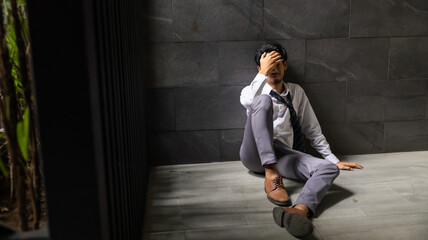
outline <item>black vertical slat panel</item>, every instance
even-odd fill
[[[132,85],[130,81],[126,82],[130,86],[128,95],[126,93],[126,101],[128,102],[127,107],[127,116],[130,124],[126,126],[128,139],[131,139],[127,144],[127,154],[130,159],[132,159],[132,141],[130,128],[132,125],[132,101],[130,101],[132,95],[131,91]],[[129,23],[130,15],[127,15],[126,21],[124,26],[126,31],[126,42],[129,47],[125,51],[127,59],[126,63],[127,63],[125,67],[127,75],[131,78],[130,74],[131,72],[129,67],[131,64],[130,60],[132,53],[129,51],[132,46],[130,39]],[[132,181],[133,177],[132,168],[132,163],[131,161],[127,168],[128,172],[127,176],[128,196],[130,203],[128,206],[128,210],[132,214],[133,203],[132,188],[133,186]],[[134,223],[131,218],[131,214],[127,217],[130,225],[130,229],[135,227]],[[124,8],[124,12],[129,13],[129,2],[126,2]]]
[[[139,102],[145,103],[145,93],[146,89],[143,80],[143,69],[147,65],[139,66],[138,65],[136,60],[136,69],[138,69],[138,77],[137,82],[138,88],[140,92],[137,94]],[[143,120],[144,122],[138,122],[140,130],[139,142],[146,146],[146,137],[143,130],[145,125],[145,121],[144,121],[145,117],[143,113],[144,109],[142,104],[138,106],[142,108],[138,108],[139,114],[139,121]],[[147,169],[149,165],[148,166],[147,160],[145,163],[143,160],[145,156],[140,150],[138,153],[138,159],[142,159],[138,163],[138,169]],[[138,202],[139,206],[139,211],[144,211],[145,204],[140,204],[145,202],[145,195],[143,191],[139,191],[141,192],[137,192],[139,196]],[[134,16],[139,16],[141,13],[139,9],[143,9],[145,1],[133,1],[137,4],[134,10]],[[138,183],[138,189],[145,189],[145,176],[140,175]],[[144,57],[144,45],[137,45],[137,49],[136,53],[141,57]],[[139,21],[135,21],[135,29],[143,29],[143,18],[140,16]],[[138,215],[138,222],[143,223],[144,215]],[[138,41],[144,42],[144,37],[140,32],[140,36],[138,37]]]
[[[126,96],[124,91],[127,79],[126,76],[126,48],[128,47],[124,38],[126,33],[124,30],[124,23],[127,16],[124,13],[123,9],[126,2],[122,2],[118,7],[118,12],[121,17],[118,22],[118,27],[120,43],[121,48],[120,49],[119,61],[121,72],[121,79],[119,80],[120,86],[118,92],[121,102],[125,102]],[[129,232],[129,209],[128,209],[129,201],[127,177],[126,175],[128,163],[126,160],[128,159],[126,141],[121,141],[122,158],[124,159],[121,170],[121,179],[122,183],[121,186],[123,193],[123,201],[128,203],[124,207],[123,225],[125,232],[124,238],[130,239]],[[120,119],[123,123],[127,118],[127,114],[126,110],[127,106],[121,104],[121,108]],[[123,138],[126,138],[127,133],[126,130],[126,125],[121,124],[121,131]]]
[[[127,225],[126,217],[128,213],[126,207],[126,184],[124,181],[124,173],[126,166],[126,160],[124,148],[124,144],[123,119],[124,115],[123,108],[123,95],[121,91],[124,79],[123,76],[123,59],[122,54],[124,46],[122,40],[123,35],[121,25],[121,21],[125,16],[121,18],[119,17],[123,14],[120,12],[122,4],[124,3],[120,4],[119,1],[114,1],[114,7],[115,33],[117,37],[117,47],[116,45],[117,52],[116,65],[118,68],[118,73],[117,78],[115,82],[115,88],[117,112],[116,112],[118,128],[117,129],[119,135],[117,145],[119,146],[118,151],[120,164],[119,169],[119,188],[121,199],[120,198],[122,210],[121,215],[121,226],[122,232],[121,236],[125,239],[129,239]]]
[[[105,121],[106,149],[105,153],[107,164],[106,174],[109,180],[109,193],[111,214],[110,227],[111,239],[142,239],[143,216],[147,175],[141,173],[146,173],[148,165],[144,162],[145,156],[145,129],[144,101],[145,87],[143,80],[144,76],[142,71],[144,55],[143,56],[144,43],[141,26],[142,20],[139,16],[138,6],[142,4],[138,1],[130,1],[98,0],[97,5],[100,9],[97,13],[101,16],[97,17],[100,30],[99,40],[105,44],[99,44],[99,51],[104,52],[99,55],[100,71],[104,71],[102,82],[105,115],[109,119]]]
[[[105,94],[106,88],[104,81],[98,81],[99,85],[99,90],[102,94],[101,93],[100,99],[101,103],[99,107],[102,111],[102,118],[101,125],[103,129],[104,135],[96,136],[95,137],[99,138],[102,142],[104,146],[104,162],[107,167],[104,172],[104,178],[106,173],[110,167],[109,162],[105,160],[109,156],[109,152],[105,150],[108,143],[107,139],[109,134],[104,130],[109,127],[108,116],[105,115],[108,114],[105,107],[106,101],[105,97],[106,93]],[[99,79],[105,79],[108,74],[108,68],[105,68],[106,64],[104,62],[97,65],[99,73]],[[101,16],[102,18],[102,9],[96,5],[94,13],[94,20],[96,24],[102,21]],[[107,51],[96,51],[98,58],[97,60],[102,59],[108,59]],[[101,27],[100,29],[98,25],[96,28],[97,38],[98,39],[105,37],[105,33]],[[105,49],[106,47],[104,42],[97,41],[96,47],[100,49]],[[108,187],[106,196],[110,207],[111,205],[111,199],[107,197],[112,193]],[[109,211],[109,216],[108,220],[111,221],[112,217],[111,215],[112,211]],[[108,178],[105,178],[109,186],[110,182]],[[110,233],[109,237],[110,239]]]
[[[130,185],[132,188],[131,190],[130,195],[132,202],[130,211],[133,211],[133,209],[137,209],[136,200],[136,192],[132,190],[136,188],[136,182],[138,181],[137,176],[135,171],[136,169],[135,163],[134,161],[130,167],[131,174],[129,175],[133,177],[130,180]],[[130,157],[133,159],[137,159],[135,153],[135,148],[138,147],[134,144],[136,143],[135,134],[130,128],[130,137],[131,141],[129,145],[132,150],[134,151],[130,151]],[[136,126],[135,117],[135,110],[136,106],[134,101],[134,97],[131,97],[130,100],[131,104],[129,105],[132,106],[130,109],[131,116],[130,119],[133,126]],[[130,63],[128,67],[129,71],[131,72],[132,70],[134,58],[133,59],[133,54],[130,54]],[[133,83],[130,89],[130,96],[135,96],[135,91],[134,93],[135,87]],[[135,221],[132,221],[133,224],[133,228],[137,227]],[[132,32],[130,29],[130,35],[129,33],[130,40],[132,37]],[[130,7],[129,6],[127,11],[132,12]],[[138,81],[138,77],[134,80]],[[132,26],[131,23],[130,21],[130,26]]]
[[[121,208],[121,203],[117,200],[118,193],[116,189],[118,184],[116,172],[118,168],[116,159],[119,157],[117,153],[117,146],[114,141],[116,138],[116,126],[114,109],[115,109],[114,87],[115,77],[117,73],[114,60],[115,56],[115,52],[113,51],[115,44],[115,34],[110,26],[115,26],[111,24],[111,9],[110,2],[106,0],[105,5],[103,25],[101,27],[106,30],[107,35],[105,41],[107,41],[107,47],[105,51],[110,55],[107,61],[109,71],[108,76],[105,80],[107,84],[108,93],[105,97],[108,101],[108,105],[104,107],[109,112],[108,117],[110,123],[106,131],[110,131],[110,134],[108,138],[109,143],[108,147],[110,151],[109,157],[107,160],[110,166],[109,177],[111,180],[111,186],[110,184],[112,204],[111,207],[114,218],[111,222],[111,234],[115,240],[116,239],[120,238],[120,233],[122,229],[118,223],[120,223],[120,217],[117,210]]]
[[[128,158],[132,159],[132,142],[131,133],[130,129],[132,125],[132,101],[130,101],[132,96],[131,91],[132,86],[130,81],[132,72],[130,71],[131,61],[130,61],[132,54],[130,50],[132,47],[129,28],[130,24],[130,20],[131,14],[129,14],[129,0],[124,3],[123,11],[126,17],[123,28],[124,28],[125,32],[124,36],[126,45],[129,46],[125,50],[126,64],[124,67],[128,79],[127,84],[129,87],[128,92],[124,95],[128,104],[126,106],[127,118],[130,124],[125,125],[127,136],[129,140],[126,145],[127,150],[126,152]],[[126,182],[127,190],[127,194],[129,201],[127,208],[128,212],[128,220],[129,228],[135,228],[135,223],[132,219],[133,200],[132,191],[133,184],[132,183],[133,176],[132,171],[132,161],[127,166]]]
[[[85,29],[86,48],[88,49],[87,56],[87,64],[89,80],[90,100],[90,104],[92,111],[91,117],[93,140],[94,148],[93,146],[95,166],[96,169],[95,174],[97,187],[96,189],[98,197],[99,213],[98,219],[100,227],[99,236],[101,239],[110,240],[110,235],[108,229],[110,212],[109,207],[110,203],[107,197],[109,193],[108,181],[105,177],[105,174],[107,161],[105,161],[104,143],[103,138],[105,140],[103,115],[106,110],[102,107],[102,95],[103,87],[101,81],[99,81],[103,69],[99,69],[99,65],[97,65],[97,59],[102,59],[99,55],[102,51],[94,51],[97,45],[101,45],[100,48],[102,48],[102,43],[96,41],[96,36],[100,33],[96,31],[97,15],[93,13],[96,11],[95,5],[93,1],[84,1]]]
[[[142,79],[141,70],[143,66],[138,66],[138,54],[142,59],[144,55],[140,53],[143,46],[136,44],[135,45],[133,64],[133,69],[136,69],[137,77],[136,81],[134,81],[135,88],[133,88],[133,95],[135,96],[134,100],[136,107],[134,108],[136,113],[134,120],[134,124],[137,126],[139,131],[135,131],[135,139],[134,144],[137,149],[140,147],[139,144],[144,143],[145,135],[141,133],[141,129],[145,126],[145,122],[140,122],[139,119],[143,119],[141,110],[136,103],[140,102],[144,102],[143,98],[144,90],[141,86]],[[138,174],[137,170],[145,166],[142,164],[143,156],[138,152],[140,151],[135,151],[135,158],[142,161],[136,161],[134,170],[136,175],[135,188],[140,189],[144,181],[140,174]],[[135,208],[141,210],[139,211],[144,211],[144,205],[140,204],[144,201],[144,196],[142,196],[142,192],[135,191]],[[134,16],[139,16],[142,14],[136,11],[139,7],[137,3],[141,3],[143,1],[134,2],[131,8]],[[133,29],[139,29],[143,26],[137,21],[132,21],[133,25]],[[137,215],[137,222],[143,222],[144,215]],[[141,36],[137,33],[136,37],[137,41],[141,41],[144,42]],[[142,20],[142,17],[138,18]],[[139,227],[138,225],[135,227]]]
[[[110,153],[106,159],[109,163],[110,168],[108,174],[110,180],[111,178],[110,185],[111,194],[110,197],[112,202],[111,209],[113,218],[111,221],[111,234],[114,239],[118,239],[121,228],[118,224],[120,221],[117,209],[121,207],[120,203],[117,199],[118,194],[116,190],[117,178],[117,162],[113,160],[118,158],[117,147],[114,142],[115,138],[116,129],[114,109],[115,105],[114,92],[113,94],[114,89],[113,84],[115,80],[116,70],[114,60],[114,51],[110,51],[114,45],[114,35],[111,28],[109,28],[110,24],[110,9],[109,2],[105,2],[105,7],[104,14],[105,14],[102,28],[106,30],[106,39],[105,37],[106,45],[106,51],[109,57],[106,61],[107,67],[109,70],[107,78],[105,80],[108,94],[105,97],[107,105],[105,105],[105,108],[108,113],[108,118],[109,122],[108,129],[105,130],[110,132],[108,139],[108,149]]]
[[[104,34],[100,36],[99,41],[104,43],[105,48],[104,48],[99,51],[104,53],[105,58],[100,58],[101,65],[104,66],[105,74],[101,82],[103,82],[105,87],[103,99],[104,103],[103,107],[105,110],[105,131],[107,136],[105,140],[106,152],[106,162],[108,162],[108,170],[106,173],[108,177],[109,181],[110,192],[109,196],[110,200],[111,215],[110,226],[117,226],[116,222],[118,218],[116,211],[112,206],[117,206],[118,203],[115,197],[116,195],[115,189],[111,187],[115,185],[115,176],[114,172],[116,168],[113,161],[111,160],[115,155],[115,147],[112,141],[114,136],[114,115],[111,110],[113,106],[113,99],[109,96],[112,96],[112,85],[111,85],[115,70],[113,67],[114,65],[112,61],[113,55],[110,50],[112,45],[111,30],[107,27],[109,23],[109,7],[107,2],[98,2],[98,5],[101,10],[99,15],[102,15],[99,25],[99,29],[102,29]],[[118,226],[115,228],[110,228],[110,233],[113,239],[117,239],[117,233],[119,230]]]
[[[115,164],[115,180],[114,191],[116,195],[117,203],[114,210],[117,211],[118,219],[117,227],[119,228],[117,239],[122,238],[127,239],[125,236],[126,230],[124,229],[122,215],[124,211],[124,206],[123,195],[121,184],[121,171],[123,164],[122,165],[121,149],[122,137],[120,127],[120,97],[117,91],[120,79],[120,74],[121,70],[119,66],[120,46],[118,27],[116,14],[118,10],[117,7],[118,2],[109,0],[109,20],[111,20],[109,26],[111,29],[112,44],[109,50],[113,52],[112,57],[112,68],[114,69],[114,73],[112,77],[112,95],[109,97],[113,100],[112,105],[112,113],[114,121],[114,132],[112,138],[115,148],[115,153],[112,160]]]

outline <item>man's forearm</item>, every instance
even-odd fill
[[[266,83],[267,77],[263,75],[259,74],[256,75],[256,76],[249,86],[246,87],[242,90],[240,100],[242,105],[248,109],[250,105],[251,105],[254,98],[256,96],[260,93],[263,88],[265,83]]]

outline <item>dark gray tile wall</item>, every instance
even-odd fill
[[[326,124],[322,127],[324,134],[328,140],[330,144],[331,148],[333,152],[341,155],[346,154],[375,153],[383,152],[383,145],[384,128],[383,123],[349,123],[347,124],[334,124],[332,125]]]
[[[220,159],[226,161],[235,160],[239,159],[239,150],[242,142],[244,131],[244,129],[233,129],[229,130],[222,130],[221,132],[220,147]]]
[[[151,87],[156,87],[207,86],[217,85],[218,79],[218,47],[216,42],[190,42],[188,43],[156,43],[151,46],[151,56],[149,60],[152,64],[151,68],[149,70],[155,76],[147,83]]]
[[[339,0],[335,1],[325,0],[304,0],[306,1],[294,0],[283,1],[277,0],[264,0],[264,20],[263,18],[264,27],[263,31],[265,39],[285,39],[308,38],[335,38],[348,37],[349,31],[350,0]]]
[[[207,41],[207,39],[212,41],[229,40],[248,40],[261,39],[262,31],[262,0],[212,0],[208,1],[204,0],[172,0],[173,6],[172,10],[174,18],[174,40],[178,42],[181,41]]]
[[[407,79],[424,78],[428,78],[428,69],[427,65],[428,59],[428,37],[404,37],[402,38],[391,38],[390,61],[390,79]],[[428,28],[428,23],[425,27]]]
[[[426,101],[428,82],[427,80],[392,80],[388,81],[372,81],[352,82],[348,83],[347,116],[350,122],[372,122],[395,121],[417,119],[423,119],[425,115]]]
[[[426,150],[428,147],[428,120],[419,120],[415,121],[409,121],[393,122],[385,123],[385,151],[401,151]]]
[[[220,157],[220,146],[219,131],[183,131],[181,132],[158,132],[155,136],[154,140],[153,155],[157,162],[155,163],[159,165],[170,164],[177,164],[201,162],[212,162],[219,161]]]
[[[425,111],[426,115],[427,116],[425,116],[427,120],[428,118],[428,96],[426,96],[426,101],[427,99],[426,103],[426,107]]]
[[[239,151],[246,119],[245,109],[240,105],[239,98],[241,89],[250,83],[258,71],[253,58],[256,49],[267,40],[275,40],[285,46],[288,52],[288,67],[285,77],[286,81],[300,84],[308,96],[334,154],[353,154],[401,151],[428,150],[428,0],[341,0],[333,1],[325,0],[291,1],[271,0],[150,0],[144,13],[149,52],[147,56],[148,64],[145,70],[150,79],[147,83],[149,94],[148,126],[152,132],[149,138],[154,165],[239,160]]]
[[[254,58],[255,50],[264,42],[260,41],[235,41],[233,42],[221,42],[219,46],[219,62],[220,84],[223,85],[232,85],[230,86],[244,85],[248,84],[248,79],[252,78],[257,74],[258,70],[257,70]]]
[[[176,127],[175,116],[175,102],[174,89],[162,88],[157,89],[151,89],[148,93],[148,98],[150,99],[150,103],[148,106],[148,110],[149,114],[148,121],[149,127],[157,131],[175,131]]]
[[[326,123],[345,123],[346,119],[346,82],[330,82],[328,83],[320,83],[306,84],[302,85],[313,109],[318,119],[321,124]]]
[[[361,80],[386,80],[388,75],[388,69],[389,39],[385,38],[369,38],[365,39],[331,39],[307,40],[306,77],[306,82],[336,81]]]
[[[158,0],[154,1],[149,1],[147,4],[146,9],[144,9],[144,17],[148,25],[145,28],[146,34],[151,41],[160,42],[171,42],[173,37],[172,31],[173,27],[172,15],[171,8],[172,10],[171,0]]]
[[[428,35],[428,6],[426,0],[352,0],[350,31],[352,37],[373,37],[396,36],[409,36]]]
[[[239,97],[242,87],[234,86],[230,87],[194,88],[182,88],[176,89],[176,125],[178,131],[185,130],[198,130],[239,128],[245,124],[246,117],[245,108],[240,103]]]

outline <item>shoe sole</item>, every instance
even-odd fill
[[[286,229],[289,233],[295,237],[301,238],[306,236],[313,232],[313,226],[310,221],[306,218],[298,214],[288,214],[283,208],[279,207],[275,207],[273,210],[273,217],[276,224],[281,227]]]
[[[267,196],[267,199],[274,204],[280,206],[291,206],[292,204],[291,199],[288,200],[284,202],[279,202],[272,199]],[[266,188],[264,189],[267,194]]]

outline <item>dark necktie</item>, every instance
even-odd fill
[[[291,93],[287,94],[287,98],[288,102],[283,98],[276,92],[273,90],[271,90],[270,95],[278,100],[287,106],[289,110],[290,114],[290,119],[294,134],[293,143],[293,149],[303,152],[306,152],[304,138],[299,120],[299,118],[292,104],[292,100],[291,99],[290,94]]]

